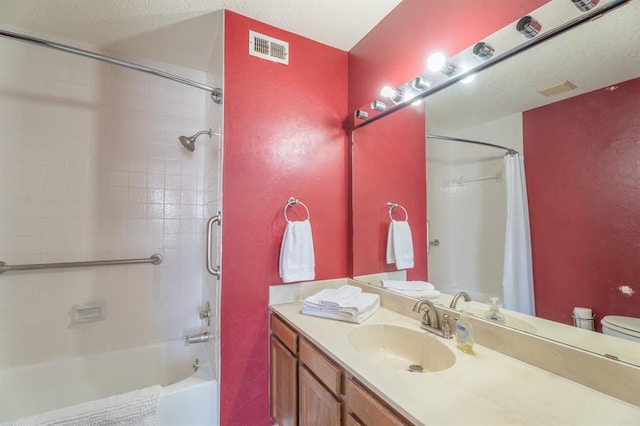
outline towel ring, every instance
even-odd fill
[[[408,213],[406,209],[401,205],[396,203],[389,202],[388,201],[387,206],[389,210],[389,216],[391,220],[393,220],[392,213],[393,208],[398,208],[402,209],[405,215],[405,221],[408,221]]]
[[[292,222],[288,219],[287,214],[287,209],[295,205],[300,205],[305,209],[307,214],[307,219],[305,220],[310,220],[310,215],[309,211],[307,207],[304,203],[293,197],[290,197],[284,209],[284,214],[285,220],[288,222]]]

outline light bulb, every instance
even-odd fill
[[[445,57],[441,52],[437,52],[431,55],[430,55],[427,61],[427,67],[430,71],[435,72],[440,72],[445,66],[447,62]]]
[[[395,89],[389,86],[385,86],[381,91],[381,95],[389,99],[393,102],[396,103],[401,101],[403,97],[403,92],[399,89]]]
[[[388,98],[392,97],[395,93],[395,91],[392,87],[388,86],[384,86],[381,91],[380,94],[384,97]]]

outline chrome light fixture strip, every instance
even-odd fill
[[[411,98],[402,101],[390,106],[382,111],[372,111],[368,110],[368,105],[359,109],[354,112],[355,121],[354,128],[358,128],[378,120],[419,100],[423,99],[444,89],[478,72],[491,67],[546,40],[550,39],[582,24],[589,21],[599,18],[605,14],[633,0],[615,0],[610,3],[598,8],[593,9],[565,23],[546,32],[544,32],[511,49],[484,62],[479,64],[475,67],[448,79],[438,85],[429,88]],[[416,79],[414,78],[400,87],[404,87],[409,85]]]

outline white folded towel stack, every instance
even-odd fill
[[[283,237],[280,254],[279,271],[280,276],[285,283],[310,280],[315,279],[315,261],[311,226],[309,220],[303,221],[291,221],[287,223]]]
[[[381,283],[383,288],[411,297],[425,299],[427,299],[433,302],[439,302],[440,292],[436,290],[434,285],[426,281],[409,281],[387,280],[382,280]]]
[[[348,285],[345,285],[337,289],[324,289],[317,293],[306,298],[303,305],[302,313],[308,315],[357,323],[361,323],[374,313],[381,306],[378,294],[362,293],[360,288]]]
[[[389,227],[388,233],[386,253],[386,258],[387,264],[396,264],[396,268],[399,270],[414,268],[414,256],[411,230],[408,221],[398,221],[392,220]]]

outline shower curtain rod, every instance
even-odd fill
[[[506,147],[499,145],[486,142],[478,141],[474,140],[457,138],[453,137],[438,135],[427,134],[426,137],[428,139],[435,139],[451,141],[458,142],[470,143],[495,148],[506,150],[506,155],[511,155],[518,154],[518,151],[511,148]]]
[[[134,63],[82,49],[63,44],[0,29],[0,36],[40,46],[62,51],[73,54],[94,59],[115,65],[131,69],[174,81],[203,90],[209,91],[217,104],[216,97],[220,98],[222,94],[221,89],[212,87],[169,73]]]

